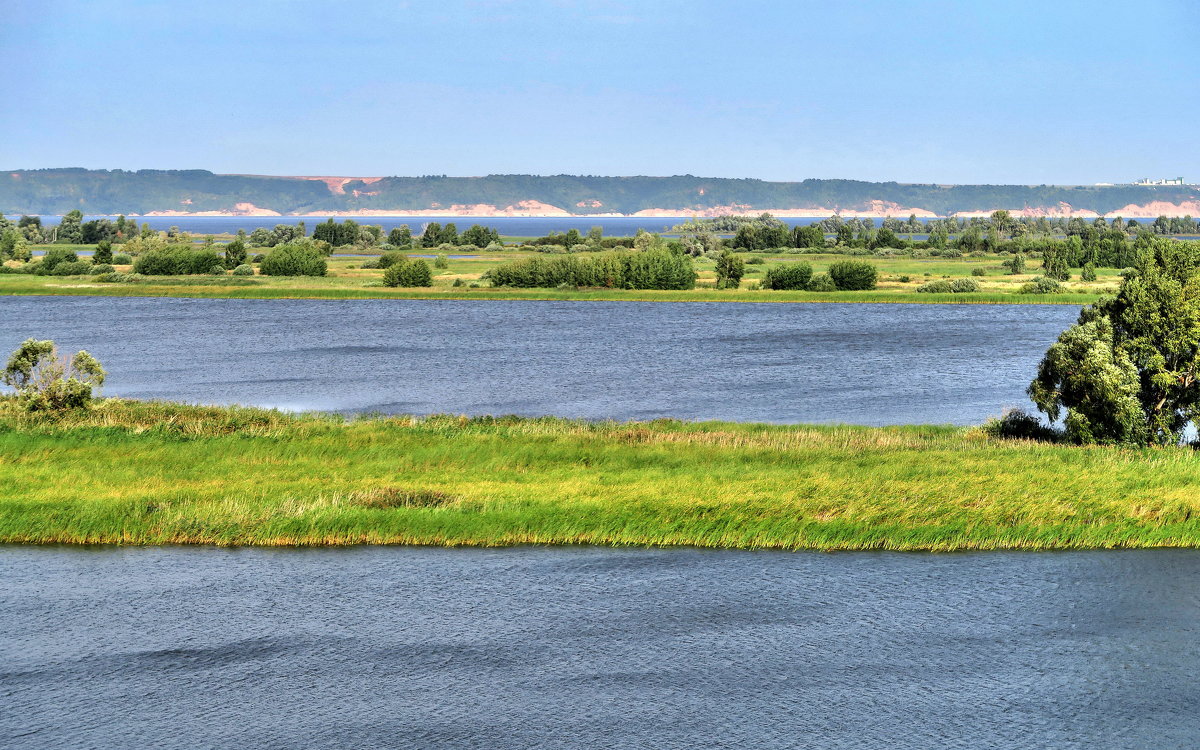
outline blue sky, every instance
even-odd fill
[[[1107,1],[719,2],[585,0],[287,1],[0,0],[0,96],[7,109],[0,123],[0,167],[197,168],[240,173],[350,175],[531,173],[697,175],[796,180],[810,177],[957,183],[1093,183],[1181,175],[1200,182],[1196,80],[1200,3],[1190,0]]]

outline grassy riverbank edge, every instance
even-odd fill
[[[471,546],[574,544],[798,550],[1034,550],[1200,546],[1200,456],[1190,449],[1087,448],[993,439],[980,430],[941,426],[872,427],[678,422],[589,422],[552,418],[381,417],[346,420],[337,416],[106,399],[92,409],[55,420],[29,417],[0,399],[0,543],[50,544],[310,546],[368,544]]]
[[[1028,295],[1001,293],[930,294],[886,291],[836,292],[722,290],[580,290],[481,288],[390,289],[386,288],[223,287],[139,284],[101,284],[17,287],[0,284],[0,297],[58,296],[215,299],[293,299],[340,300],[399,299],[403,300],[556,301],[695,302],[782,303],[883,303],[906,304],[1045,304],[1082,305],[1097,302],[1099,294]]]

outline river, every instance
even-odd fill
[[[122,396],[344,412],[510,414],[629,420],[665,417],[737,421],[976,424],[1008,407],[1029,406],[1024,391],[1044,351],[1079,313],[1074,306],[1028,305],[803,304],[341,300],[208,300],[83,297],[0,297],[0,353],[11,351],[26,337],[55,339],[66,352],[86,347],[109,369],[105,393]]]
[[[1200,554],[1194,551],[944,554],[826,554],[679,550],[354,548],[330,550],[114,549],[0,547],[0,651],[4,702],[0,730],[5,748],[586,748],[1157,748],[1191,748],[1200,734],[1196,674],[1200,667]]]

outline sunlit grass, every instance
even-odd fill
[[[331,275],[319,278],[255,277],[250,278],[189,276],[179,277],[150,277],[134,283],[100,283],[91,278],[0,274],[0,295],[45,295],[273,299],[429,299],[731,302],[869,302],[971,304],[1089,304],[1115,287],[1118,280],[1113,269],[1100,269],[1098,282],[1086,283],[1075,280],[1066,284],[1066,293],[1054,295],[1018,295],[1019,285],[1035,277],[1037,261],[1030,261],[1030,274],[1013,276],[1002,273],[1002,257],[942,258],[866,258],[880,270],[879,289],[861,292],[824,292],[752,290],[772,265],[805,261],[821,273],[833,262],[849,257],[829,254],[741,254],[745,258],[759,257],[766,262],[747,266],[741,289],[717,290],[714,261],[704,258],[695,259],[700,288],[684,291],[597,289],[525,289],[491,288],[485,284],[473,289],[488,269],[517,258],[538,254],[527,251],[504,251],[448,260],[448,269],[434,269],[433,287],[422,289],[391,289],[382,286],[382,270],[361,268],[366,258],[332,258],[329,265]],[[916,287],[932,279],[969,277],[974,268],[983,268],[987,276],[973,277],[982,287],[978,294],[917,294]]]
[[[883,428],[675,422],[601,423],[556,419],[429,417],[349,420],[321,415],[287,415],[272,411],[107,400],[92,410],[53,421],[24,415],[0,401],[0,541],[35,543],[203,543],[249,545],[402,544],[498,545],[517,544],[685,545],[746,548],[935,550],[1195,546],[1200,540],[1200,459],[1189,449],[1129,450],[995,441],[976,430],[928,426]]]

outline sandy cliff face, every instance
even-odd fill
[[[151,211],[141,216],[222,216],[226,217],[249,216],[281,216],[281,213],[270,209],[262,208],[248,202],[238,202],[231,209],[225,210],[195,211],[169,210]],[[191,200],[185,200],[184,204],[190,204]]]
[[[912,215],[925,219],[938,217],[933,211],[880,200],[871,201],[857,208],[814,206],[782,208],[756,208],[742,203],[708,207],[643,209],[631,214],[598,211],[604,207],[599,200],[578,201],[574,207],[590,209],[589,213],[576,213],[538,200],[525,200],[502,207],[491,204],[455,204],[445,206],[435,203],[424,209],[362,209],[338,211],[314,211],[290,216],[379,217],[398,216],[447,217],[552,217],[611,218],[628,216],[654,218],[701,218],[768,213],[781,218],[827,217],[836,214],[846,218],[905,218]],[[1200,201],[1184,201],[1177,204],[1164,201],[1154,201],[1143,204],[1130,204],[1103,215],[1107,218],[1124,218],[1200,216]],[[247,202],[240,202],[225,210],[191,211],[180,209],[152,211],[144,216],[282,216],[279,212]],[[1064,201],[1052,206],[1030,206],[1006,209],[1014,216],[1035,218],[1039,217],[1095,219],[1101,215],[1095,211],[1075,208]],[[369,185],[380,181],[381,177],[297,177],[296,179],[317,180],[323,182],[332,194],[346,195],[345,186],[355,180]],[[987,217],[997,208],[954,213],[958,218]],[[378,192],[353,189],[354,196],[374,195]],[[187,206],[193,202],[185,198],[180,205]]]

